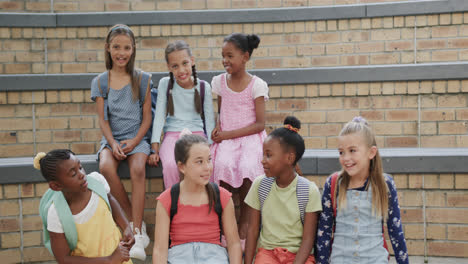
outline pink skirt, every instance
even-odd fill
[[[239,188],[242,184],[244,179],[248,179],[252,181],[257,177],[264,174],[263,167],[261,163],[263,156],[263,142],[267,136],[265,130],[259,133],[243,137],[228,140],[224,140],[218,144],[214,143],[211,150],[212,154],[214,167],[213,172],[213,181],[219,184],[221,180],[234,188]]]
[[[161,160],[162,166],[163,177],[165,189],[172,188],[170,187],[180,181],[180,176],[177,165],[175,159],[174,150],[176,141],[179,139],[180,132],[166,132],[160,147],[159,154]],[[191,133],[206,137],[202,131],[196,131]]]

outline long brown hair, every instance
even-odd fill
[[[189,157],[189,152],[192,146],[199,144],[203,144],[209,146],[208,141],[204,137],[194,134],[188,134],[190,135],[185,135],[178,139],[175,145],[174,151],[175,159],[176,163],[180,162],[185,165]],[[212,209],[214,207],[216,196],[213,186],[209,183],[205,185],[205,189],[208,195],[209,205],[209,213]],[[180,171],[180,178],[182,181],[184,176]]]
[[[190,57],[193,56],[189,46],[185,41],[181,40],[176,41],[168,44],[165,50],[165,60],[169,65],[169,54],[176,51],[185,50]],[[197,89],[195,89],[194,103],[196,112],[201,115],[203,115],[201,106],[201,98],[199,93]],[[169,91],[169,95],[167,99],[167,113],[170,115],[174,115],[174,105],[172,95],[172,91]],[[197,86],[198,81],[197,80],[197,74],[195,65],[192,65],[192,75],[194,79],[194,86]],[[169,88],[167,88],[172,90],[175,80],[172,72],[169,72],[170,79],[169,82]]]
[[[135,70],[135,63],[136,51],[135,38],[132,30],[127,26],[123,24],[117,24],[110,29],[106,38],[105,51],[105,61],[107,70],[111,70],[113,66],[113,62],[109,51],[108,50],[110,47],[110,43],[115,36],[120,35],[126,35],[131,39],[133,52],[126,66],[126,71],[130,76],[131,80],[132,96],[133,101],[137,101],[140,97],[140,93],[139,84],[140,81],[138,77],[140,75],[139,71]]]
[[[370,185],[372,189],[372,213],[375,215],[381,215],[385,220],[388,216],[388,188],[383,173],[382,162],[377,148],[376,154],[370,162],[369,173],[369,179],[367,187]],[[348,122],[343,128],[338,136],[342,136],[359,133],[363,138],[369,148],[374,146],[377,147],[374,133],[365,119],[361,117],[355,117],[352,121]],[[348,188],[350,180],[350,176],[343,168],[340,172],[340,180],[338,196],[338,206],[340,210],[346,207],[346,192]]]

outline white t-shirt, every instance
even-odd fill
[[[75,223],[80,224],[87,223],[85,222],[89,221],[94,214],[97,208],[99,200],[99,195],[92,191],[91,197],[87,205],[82,211],[77,214],[73,216]],[[48,210],[47,223],[47,229],[49,232],[60,233],[64,233],[64,231],[55,207],[53,203],[52,203]],[[88,177],[92,177],[100,182],[104,185],[106,193],[110,193],[110,187],[107,182],[103,175],[102,175],[97,172],[93,172],[86,176]]]
[[[256,77],[253,84],[252,91],[252,99],[254,100],[263,95],[266,102],[269,99],[268,94],[268,90],[269,92],[268,86],[266,82],[260,78],[256,76]],[[220,95],[221,91],[221,79],[222,81],[221,75],[219,75],[214,77],[211,84],[212,88],[212,92],[216,94],[216,95]],[[225,79],[225,84],[228,89],[232,91],[232,90],[227,84],[227,75]]]

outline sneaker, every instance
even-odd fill
[[[150,242],[150,239],[148,235],[147,234],[146,229],[146,225],[144,221],[142,221],[141,232],[142,237],[143,235],[144,248],[147,248]],[[133,222],[130,222],[130,223],[131,230],[135,230],[133,228]]]
[[[144,248],[147,248],[150,242],[150,239],[147,233],[146,229],[146,225],[144,221],[142,221],[141,230],[141,235],[143,236]]]
[[[144,248],[144,238],[139,229],[137,228],[135,228],[135,230],[136,234],[134,235],[135,241],[135,243],[132,248],[131,248],[129,253],[131,258],[135,258],[141,260],[141,261],[145,261],[146,257],[146,254]]]

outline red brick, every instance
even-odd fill
[[[74,153],[79,154],[93,154],[96,152],[94,143],[74,143],[76,144],[71,144],[71,149]]]
[[[456,209],[449,208],[445,209],[426,209],[426,213],[427,221],[431,223],[467,223],[468,221],[468,210],[464,209]]]
[[[54,143],[55,142],[74,142],[81,141],[81,131],[72,131],[68,130],[66,131],[54,131],[53,136]]]
[[[448,193],[447,196],[447,205],[450,207],[468,207],[468,194],[466,193]]]
[[[446,231],[446,225],[429,224],[428,226],[427,224],[427,229],[426,233],[427,235],[427,239],[439,239],[444,240],[447,238]]]
[[[417,120],[418,116],[418,114],[417,110],[391,110],[386,112],[386,119],[389,121],[410,121]]]
[[[468,257],[468,244],[466,243],[447,242],[429,241],[428,244],[428,255],[435,256],[440,256],[461,257]]]
[[[401,211],[401,217],[403,222],[414,223],[418,223],[423,221],[423,217],[422,210],[420,209],[408,209],[402,208]]]
[[[1,132],[0,135],[0,144],[11,144],[16,143],[17,140],[17,136],[15,132]]]
[[[417,41],[417,48],[418,50],[431,49],[441,49],[446,48],[447,44],[447,41],[445,40],[421,40]]]
[[[466,226],[454,226],[448,225],[448,233],[447,231],[448,236],[447,240],[465,241],[468,236],[468,227]]]
[[[21,144],[22,145],[7,145],[1,144],[0,147],[0,157],[4,158],[9,157],[20,157],[29,156],[33,155],[33,145],[29,144],[25,145]]]
[[[21,254],[20,249],[11,249],[9,250],[1,250],[0,253],[0,259],[1,259],[3,263],[21,263]]]
[[[282,59],[256,59],[252,62],[255,64],[255,68],[281,68],[281,65]],[[197,68],[198,70],[198,65]]]
[[[386,137],[385,142],[386,140],[385,146],[390,148],[399,147],[417,147],[418,145],[418,138],[416,137]]]
[[[287,110],[303,110],[307,109],[307,103],[306,99],[285,99],[287,100],[281,99],[278,103],[278,110],[282,111]]]
[[[337,124],[310,124],[309,127],[309,135],[312,136],[337,136],[341,130],[342,126],[343,125]]]
[[[421,116],[421,120],[424,121],[429,121],[454,120],[455,118],[455,114],[453,109],[448,109],[444,110],[422,110]]]
[[[1,219],[0,220],[0,232],[12,232],[19,231],[19,219],[14,218],[3,218]]]
[[[38,121],[37,128],[40,129],[63,129],[68,128],[68,119],[66,118],[40,118],[36,120]]]
[[[462,134],[462,135],[467,133],[467,123],[465,122],[440,122],[439,125],[439,134],[441,135],[448,134],[452,135],[453,134]]]
[[[291,114],[289,113],[271,112],[267,112],[265,116],[266,122],[269,124],[283,124],[283,122],[286,117],[287,116]]]
[[[454,136],[422,136],[421,139],[421,147],[455,147],[457,146],[456,141],[456,137]]]
[[[30,262],[43,261],[49,261],[54,260],[54,258],[45,247],[41,246],[42,247],[30,247],[24,248],[24,261],[28,263]]]

